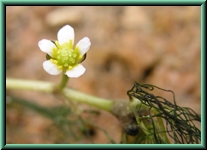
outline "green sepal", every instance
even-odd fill
[[[52,58],[50,55],[46,54],[46,59],[49,60]]]
[[[86,58],[87,56],[86,52],[83,56],[78,62],[79,63],[83,62]]]

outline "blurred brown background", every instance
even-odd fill
[[[52,76],[46,73],[43,69],[42,64],[45,59],[45,54],[38,48],[37,42],[43,38],[56,40],[58,30],[67,23],[75,29],[75,43],[87,35],[90,38],[92,45],[83,64],[87,69],[84,75],[76,79],[71,79],[67,86],[95,96],[117,100],[122,99],[128,99],[126,92],[133,86],[134,82],[152,84],[162,88],[174,91],[178,105],[189,107],[200,114],[200,26],[200,7],[196,6],[6,6],[6,77],[36,80],[49,81],[59,83],[61,76]],[[22,110],[11,108],[6,110],[6,143],[90,143],[87,139],[83,139],[77,142],[71,141],[59,141],[57,134],[51,126],[51,120],[41,116],[34,112],[29,110]],[[7,94],[25,98],[37,103],[42,106],[48,107],[62,104],[62,102],[47,94],[34,92],[13,90],[8,90]],[[120,128],[119,123],[114,116],[103,111],[100,116],[96,119],[96,124],[104,128],[113,138],[118,144],[120,141]],[[102,132],[97,131],[93,138],[94,143],[107,143],[108,141]]]

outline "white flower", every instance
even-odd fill
[[[91,43],[89,38],[85,37],[79,41],[75,47],[76,48],[73,48],[74,40],[74,30],[71,26],[67,25],[63,26],[58,32],[57,37],[58,41],[53,42],[49,40],[45,39],[42,39],[42,40],[38,42],[38,45],[41,50],[49,55],[49,59],[47,61],[43,62],[43,67],[45,71],[52,75],[57,75],[61,73],[62,71],[69,77],[74,77],[76,78],[80,76],[84,73],[86,69],[80,64],[85,57],[86,52],[89,50]]]

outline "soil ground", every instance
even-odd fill
[[[152,84],[162,88],[174,91],[178,105],[192,108],[196,112],[200,115],[200,105],[201,101],[200,88],[201,65],[200,64],[201,57],[200,36],[201,32],[200,25],[200,6],[6,6],[6,77],[45,81],[58,83],[62,75],[52,76],[46,73],[43,69],[42,64],[45,60],[45,54],[39,48],[37,44],[40,39],[57,39],[57,33],[60,28],[67,24],[71,25],[75,31],[75,43],[85,36],[89,37],[92,43],[86,59],[83,63],[87,70],[84,75],[76,79],[70,79],[68,87],[96,96],[116,100],[128,100],[127,91],[132,88],[134,82]],[[35,112],[20,105],[10,106],[7,100],[8,105],[6,109],[6,143],[33,143],[37,144],[46,143],[91,143],[90,138],[82,138],[77,141],[63,135],[51,120]],[[36,92],[7,90],[7,95],[15,96],[29,100],[47,108],[64,105],[61,101],[50,95]],[[101,111],[100,115],[91,119],[99,126],[106,130],[116,143],[120,142],[121,132],[121,128],[117,119],[109,113]],[[99,129],[94,129],[94,133],[91,137],[94,143],[109,143],[108,139]]]

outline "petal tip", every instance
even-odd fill
[[[73,44],[74,42],[74,31],[73,27],[70,26],[70,25],[66,25],[62,27],[58,32],[57,37],[60,44],[62,44],[66,42],[69,42],[71,39]]]
[[[51,57],[52,55],[52,49],[57,46],[52,42],[51,41],[46,39],[43,39],[38,42],[38,47],[39,45],[40,50],[50,55]]]
[[[90,49],[91,43],[89,38],[87,37],[85,37],[79,41],[76,46],[76,48],[77,46],[80,51],[81,55],[83,55]]]
[[[77,78],[84,74],[85,70],[86,71],[85,67],[84,67],[80,64],[71,70],[66,71],[66,73],[65,74],[69,77],[73,78]]]
[[[57,75],[61,73],[63,71],[59,69],[58,68],[54,63],[53,63],[49,60],[43,62],[43,67],[45,71],[51,75]]]

